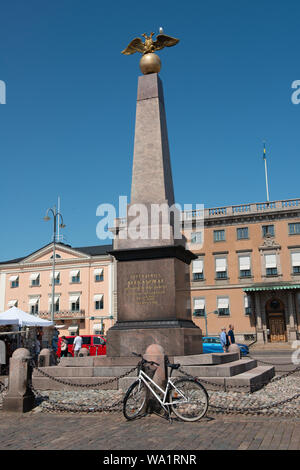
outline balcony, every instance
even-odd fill
[[[85,310],[74,311],[66,310],[64,311],[59,311],[54,313],[54,320],[68,320],[81,319],[85,319]],[[51,318],[51,313],[48,311],[43,311],[38,313],[38,317],[48,320],[52,319]]]

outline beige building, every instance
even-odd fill
[[[112,292],[114,291],[114,264],[112,258],[107,252],[112,247],[109,245],[74,248],[62,243],[56,243],[55,272],[54,278],[55,288],[55,323],[60,326],[60,332],[65,335],[74,334],[77,329],[83,334],[95,334],[104,333],[113,325],[114,309]],[[0,312],[12,306],[16,306],[29,313],[36,314],[43,318],[50,318],[52,303],[53,254],[53,245],[52,243],[25,257],[0,263]]]
[[[204,209],[204,228],[198,231],[195,227],[199,216],[198,212],[182,213],[182,220],[186,222],[184,232],[188,242],[188,248],[196,254],[197,258],[190,266],[190,306],[194,322],[206,333],[206,321],[209,335],[218,335],[222,327],[234,323],[236,336],[239,341],[292,341],[300,336],[300,310],[299,306],[300,280],[300,199]],[[63,326],[60,333],[68,335],[79,328],[80,334],[106,333],[117,319],[116,292],[116,264],[108,251],[113,247],[109,245],[75,248],[62,243],[56,243],[55,287],[55,323]],[[52,243],[25,257],[0,263],[0,312],[14,305],[30,313],[35,313],[44,318],[50,318],[52,291]]]
[[[300,199],[204,209],[204,230],[198,232],[194,227],[198,216],[196,212],[183,214],[183,220],[191,220],[191,227],[184,231],[189,243],[189,248],[199,257],[192,264],[190,272],[191,280],[191,306],[195,323],[200,326],[205,334],[205,317],[206,315],[209,335],[219,334],[222,327],[234,323],[237,340],[278,341],[291,341],[298,338],[300,321],[299,306],[300,276]]]

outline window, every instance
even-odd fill
[[[203,270],[203,260],[201,259],[197,259],[192,262],[192,267],[193,281],[203,280],[204,279]]]
[[[39,310],[38,305],[38,303],[34,305],[31,305],[31,314],[38,314]]]
[[[95,269],[94,272],[95,282],[102,282],[104,280],[103,269]]]
[[[263,225],[262,228],[262,233],[263,237],[264,237],[268,235],[273,236],[273,238],[275,234],[274,229],[274,225]]]
[[[300,274],[300,252],[294,252],[291,254],[292,264],[293,274]]]
[[[300,234],[300,223],[291,223],[287,224],[289,225],[289,235],[293,235]]]
[[[251,298],[247,295],[245,295],[244,299],[245,315],[250,315],[251,313]]]
[[[85,345],[91,345],[91,336],[82,336],[82,344]]]
[[[76,294],[72,294],[74,295],[70,295],[69,302],[70,300],[70,308],[72,312],[79,312],[80,310],[80,295]]]
[[[32,273],[30,276],[31,286],[39,286],[40,284],[40,277],[39,273]]]
[[[94,337],[93,342],[94,345],[104,345],[106,344],[105,340],[100,337]],[[101,333],[96,333],[95,331],[95,334],[99,334]]]
[[[194,304],[193,316],[205,316],[205,298],[194,298],[193,302]]]
[[[55,285],[59,285],[60,283],[60,272],[55,272],[54,283]],[[50,275],[50,281],[52,285],[53,272],[51,272]]]
[[[102,310],[104,307],[103,296],[104,298],[103,294],[98,294],[94,296],[94,300],[95,310]]]
[[[11,288],[15,288],[19,287],[19,276],[15,275],[16,276],[11,276],[10,279],[11,284]]]
[[[249,237],[248,231],[248,227],[244,227],[242,228],[237,228],[237,239],[239,240],[244,239],[248,239]]]
[[[59,295],[55,295],[54,298],[54,312],[56,313],[60,311],[60,300]],[[52,296],[50,296],[49,299],[49,311],[52,312]]]
[[[80,271],[78,270],[74,271],[71,271],[70,276],[71,274],[71,283],[80,283]]]
[[[8,306],[9,308],[14,307],[18,307],[18,300],[11,300],[8,302]]]
[[[216,279],[226,279],[227,277],[227,259],[225,258],[216,258],[215,263],[216,261]]]
[[[229,316],[230,314],[229,305],[229,301],[228,297],[224,297],[222,298],[218,298],[217,305],[218,312],[219,316]]]
[[[37,296],[35,297],[33,297],[29,298],[29,309],[32,314],[38,314],[39,310],[39,297]]]
[[[191,243],[194,244],[202,244],[202,232],[195,232],[191,233]]]
[[[79,312],[80,308],[79,300],[75,301],[77,302],[72,302],[71,305],[71,311],[74,312]]]
[[[243,278],[247,277],[251,277],[250,257],[249,255],[248,255],[246,256],[240,256],[239,259],[239,263],[240,277],[244,277]]]
[[[223,241],[225,241],[225,230],[214,230],[214,242]]]
[[[270,255],[265,255],[265,262],[266,272],[266,276],[275,276],[278,274],[277,269],[277,265],[276,254],[268,254]]]

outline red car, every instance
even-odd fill
[[[100,335],[80,335],[83,341],[82,344],[82,348],[87,348],[89,351],[89,355],[91,356],[106,355],[106,341],[104,337]],[[74,340],[76,336],[66,336],[68,343],[68,351],[67,356],[69,357],[74,356],[73,345]],[[59,338],[58,343],[57,356],[61,358],[61,346],[62,338]]]

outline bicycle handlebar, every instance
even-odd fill
[[[142,358],[143,363],[148,363],[152,365],[160,366],[161,365],[153,361],[149,361],[144,358],[141,354],[138,354],[134,352],[132,352],[133,355],[138,357]]]

